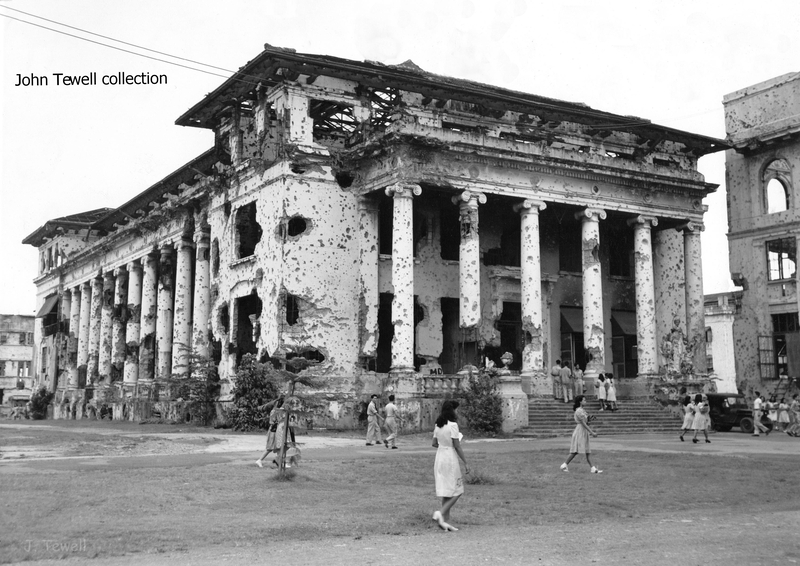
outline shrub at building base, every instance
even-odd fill
[[[465,419],[470,430],[474,432],[493,435],[501,432],[503,420],[502,413],[503,401],[498,391],[499,378],[496,369],[480,370],[474,373],[470,372],[458,412]]]
[[[279,396],[281,380],[273,366],[268,363],[259,363],[256,357],[250,354],[244,354],[236,372],[235,383],[233,391],[233,407],[227,412],[228,424],[236,430],[248,431],[266,428],[268,424],[269,410],[259,408]]]
[[[41,420],[46,418],[48,407],[54,396],[54,392],[49,392],[45,387],[41,387],[31,396],[30,403],[30,415],[32,419]]]

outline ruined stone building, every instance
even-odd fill
[[[33,352],[34,344],[34,317],[26,315],[0,315],[0,405],[9,405],[19,401],[27,402],[30,397],[34,380],[32,373]]]
[[[273,361],[301,355],[319,362],[313,371],[326,383],[308,407],[316,423],[341,426],[355,424],[361,399],[372,392],[396,392],[407,427],[429,422],[433,405],[429,400],[459,391],[467,368],[494,362],[502,370],[507,420],[511,428],[527,421],[527,395],[553,395],[548,367],[558,358],[584,367],[587,382],[603,370],[619,376],[621,395],[646,395],[656,382],[702,379],[706,374],[700,233],[703,228],[704,197],[717,188],[696,171],[699,156],[725,148],[722,141],[573,103],[424,72],[411,62],[394,66],[307,54],[266,46],[264,51],[176,120],[178,125],[213,131],[213,147],[121,206],[51,221],[24,241],[40,249],[38,294],[59,331],[50,335],[38,326],[38,337],[62,352],[38,372],[57,388],[66,416],[81,414],[74,407],[114,383],[124,400],[158,402],[159,382],[171,375],[185,375],[190,352],[215,359],[228,394],[238,361],[248,352]]]
[[[742,287],[742,304],[734,324],[737,377],[740,387],[752,394],[753,390],[771,391],[783,386],[778,378],[784,370],[792,377],[800,377],[800,325],[797,320],[800,295],[798,291],[797,253],[800,224],[800,73],[791,73],[739,90],[724,97],[727,139],[733,148],[726,153],[726,181],[728,193],[730,268],[733,281]]]
[[[707,370],[713,379],[716,391],[727,393],[737,393],[735,354],[735,343],[733,330],[735,317],[741,310],[741,291],[736,291],[721,293],[705,295],[706,348],[707,354]]]

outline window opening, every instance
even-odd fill
[[[790,192],[788,188],[792,186],[791,177],[791,169],[788,163],[783,159],[776,159],[769,163],[765,169],[762,179],[764,186],[767,213],[771,214],[788,210],[790,203]]]
[[[394,112],[400,101],[400,97],[398,89],[394,88],[388,88],[384,89],[371,89],[369,95],[370,106],[372,111],[370,119],[370,124],[374,130],[382,130],[389,126],[392,122]]]
[[[498,368],[503,367],[501,356],[506,352],[510,352],[513,356],[512,363],[505,368],[516,371],[521,370],[522,366],[522,359],[523,339],[521,303],[504,301],[501,316],[495,323],[500,335],[500,346],[487,346],[484,350],[485,357],[493,361]]]
[[[262,236],[262,230],[256,219],[257,211],[256,202],[254,201],[239,208],[236,214],[236,230],[238,258],[243,258],[251,256],[255,253],[255,249]]]
[[[284,301],[285,307],[285,319],[287,324],[292,326],[298,323],[300,311],[299,310],[299,305],[297,297],[289,293],[286,293]]]
[[[440,233],[441,259],[459,261],[461,232],[460,223],[460,216],[458,207],[446,202],[445,201],[440,209]]]
[[[355,131],[357,123],[351,106],[337,102],[318,100],[311,100],[309,114],[313,121],[313,138],[315,142],[322,143],[343,143],[346,138]]]
[[[259,320],[262,310],[262,302],[256,293],[236,299],[236,359],[237,367],[242,357],[246,353],[257,355],[258,351],[256,344],[260,333],[260,325]]]
[[[484,262],[486,266],[499,265],[515,267],[520,267],[521,263],[520,259],[521,249],[521,226],[519,221],[512,220],[512,221],[505,223],[501,236],[500,247],[488,250],[484,256]]]
[[[634,248],[633,233],[631,229],[623,225],[617,225],[610,223],[601,223],[602,237],[603,243],[608,255],[609,265],[609,273],[611,276],[631,278],[633,273],[632,266],[634,254]]]
[[[784,238],[766,242],[768,269],[768,277],[770,281],[793,278],[795,277],[796,269],[796,242],[794,238]]]
[[[567,209],[558,220],[559,225],[556,229],[559,253],[559,269],[562,271],[578,273],[582,272],[582,244],[581,225],[579,220],[575,219],[571,212]]]

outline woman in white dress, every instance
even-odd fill
[[[606,395],[606,400],[609,407],[611,411],[618,411],[617,402],[616,391],[614,383],[613,374],[609,373],[606,373],[605,376],[608,387]]]
[[[433,519],[443,531],[457,531],[457,528],[449,524],[450,516],[450,511],[464,491],[459,459],[464,462],[466,474],[470,472],[460,442],[463,437],[458,428],[456,410],[458,402],[446,399],[443,404],[434,429],[432,446],[437,448],[434,469],[436,495],[441,498],[442,505],[441,510],[434,512]]]
[[[687,395],[683,398],[682,402],[684,414],[684,420],[681,428],[681,432],[679,437],[681,441],[684,441],[684,436],[687,431],[692,429],[696,405],[692,401],[691,396]]]
[[[582,394],[575,398],[573,408],[576,425],[571,440],[570,452],[568,458],[560,467],[561,471],[568,472],[568,464],[580,453],[585,455],[587,462],[590,467],[590,473],[600,474],[603,471],[598,469],[591,463],[591,454],[589,438],[598,436],[588,425],[589,418],[584,408],[585,402],[585,398]]]
[[[599,374],[595,381],[595,388],[600,407],[599,406],[599,410],[604,411],[606,406],[606,397],[605,378],[603,374]]]
[[[707,430],[710,423],[709,411],[710,412],[708,401],[706,397],[700,394],[696,394],[694,399],[695,403],[695,413],[693,421],[692,428],[694,431],[693,443],[697,443],[698,441],[697,437],[699,432],[702,431],[705,437],[705,442],[710,443]]]

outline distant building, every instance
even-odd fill
[[[787,380],[779,380],[782,371],[795,378],[800,377],[800,325],[798,315],[800,299],[797,264],[798,238],[800,234],[800,73],[791,73],[739,90],[724,97],[727,140],[733,148],[726,152],[726,173],[728,196],[730,266],[733,282],[742,287],[741,307],[735,315],[734,336],[737,383],[749,395],[756,389],[767,393],[788,388]]]
[[[702,199],[717,188],[697,172],[698,157],[727,147],[723,141],[567,102],[425,72],[411,62],[393,66],[268,47],[178,119],[176,123],[213,132],[214,146],[118,208],[53,220],[23,240],[41,251],[36,283],[42,323],[42,375],[57,385],[56,416],[80,417],[90,405],[115,398],[114,418],[140,418],[153,407],[169,411],[168,379],[187,376],[189,355],[209,356],[220,370],[223,394],[231,392],[238,363],[248,353],[275,364],[298,355],[318,361],[313,373],[326,386],[306,397],[306,409],[321,426],[357,425],[360,403],[372,393],[395,392],[406,428],[427,427],[442,397],[458,393],[467,372],[513,353],[503,385],[507,429],[527,423],[527,395],[553,395],[550,367],[557,358],[581,366],[588,382],[601,372],[615,372],[619,395],[643,395],[707,379],[700,237],[705,210]]]
[[[733,393],[737,392],[735,352],[733,328],[735,315],[741,310],[741,291],[705,295],[705,312],[706,334],[707,362],[708,371],[714,380],[717,392]]]
[[[29,399],[33,388],[34,330],[34,317],[27,315],[0,315],[0,404],[8,405]]]

